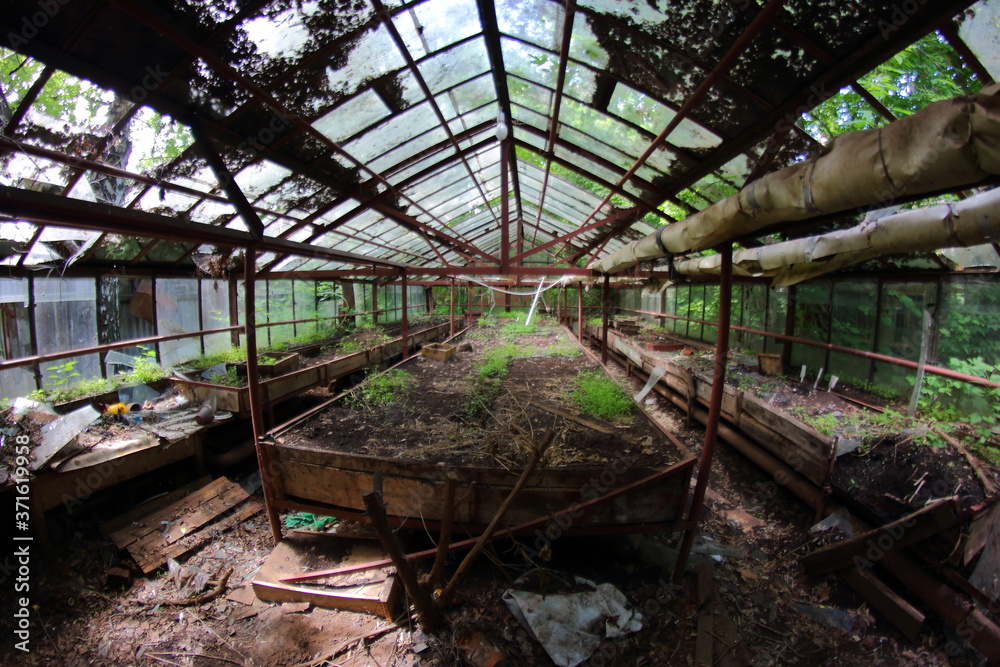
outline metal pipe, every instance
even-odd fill
[[[602,311],[601,360],[602,364],[606,364],[608,359],[608,326],[609,316],[610,294],[609,286],[610,282],[610,275],[604,275],[602,295]]]
[[[145,337],[90,347],[51,353],[33,355],[10,360],[0,361],[0,371],[74,357],[82,356],[147,344],[153,344],[197,336],[201,336],[242,330],[243,326],[235,326],[187,333]]]
[[[679,551],[673,577],[674,583],[679,583],[682,579],[698,523],[701,517],[718,432],[725,386],[731,312],[732,266],[732,243],[721,248],[722,261],[719,292],[719,319],[717,325],[717,334],[713,376],[708,419],[706,426],[705,436],[688,522],[692,527],[685,531]]]
[[[408,334],[408,314],[407,310],[408,286],[406,271],[403,271],[401,281],[401,300],[402,322],[401,334],[402,338],[402,359],[407,359],[409,355]]]

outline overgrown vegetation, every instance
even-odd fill
[[[610,421],[629,415],[635,410],[635,405],[622,386],[600,371],[582,371],[575,379],[571,397],[575,404],[586,414]]]
[[[143,354],[135,359],[135,365],[131,370],[109,378],[97,377],[76,380],[82,375],[76,370],[78,362],[73,359],[47,369],[50,374],[49,388],[32,390],[27,396],[31,400],[54,403],[64,403],[88,396],[95,396],[115,391],[118,387],[156,382],[167,376],[168,372],[155,362],[155,352],[141,348]]]
[[[375,325],[371,324],[363,324],[358,326],[354,333],[338,342],[336,349],[339,354],[352,354],[366,349],[370,349],[391,341],[393,339]]]
[[[412,386],[413,379],[410,374],[400,369],[392,369],[383,373],[369,376],[362,383],[353,393],[350,400],[352,407],[363,407],[369,409],[387,406],[404,399]]]
[[[504,345],[492,348],[486,351],[478,364],[474,367],[473,389],[466,403],[464,411],[466,417],[471,420],[479,417],[496,396],[500,389],[503,379],[507,376],[512,359],[522,356],[528,356],[535,350],[528,348],[523,348],[511,343]]]

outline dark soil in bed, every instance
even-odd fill
[[[637,466],[664,466],[679,461],[680,454],[640,412],[613,422],[583,415],[569,398],[574,379],[581,371],[598,369],[585,356],[567,354],[573,344],[558,328],[539,328],[539,333],[514,338],[500,334],[497,326],[476,328],[447,363],[416,356],[399,367],[412,376],[412,385],[405,399],[386,407],[372,409],[343,401],[300,423],[279,436],[280,442],[368,455],[455,465],[503,466],[512,469],[523,466],[533,444],[541,443],[550,428],[555,436],[546,456],[547,465],[601,465],[625,451],[635,456]],[[470,417],[466,408],[472,392],[476,366],[489,348],[513,342],[521,350],[531,350],[531,356],[514,358],[496,396],[477,417]]]

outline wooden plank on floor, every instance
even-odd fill
[[[181,511],[186,507],[196,508],[209,500],[231,485],[228,479],[220,477],[196,491],[165,507],[136,520],[121,530],[110,534],[109,537],[118,549],[123,549],[155,532],[162,531],[165,523],[176,519]]]
[[[238,485],[234,489],[226,489],[223,494],[214,497],[200,507],[182,506],[175,524],[169,527],[167,533],[153,532],[128,546],[127,550],[146,572],[152,571],[164,563],[172,545],[214,519],[227,510],[237,505],[249,496]]]
[[[224,477],[221,477],[168,505],[135,519],[117,531],[110,533],[109,537],[117,547],[126,549],[146,573],[161,566],[176,550],[171,547],[215,519],[221,514],[247,500],[248,494],[238,485],[234,484]]]
[[[743,642],[723,600],[717,590],[713,592],[711,600],[713,613],[714,639],[714,665],[721,667],[742,667],[753,664],[748,650]]]
[[[911,605],[872,573],[866,570],[851,567],[841,573],[845,580],[875,609],[883,615],[905,636],[912,641],[916,639],[922,628],[925,620],[925,615]]]
[[[349,567],[385,557],[380,545],[365,541],[352,543],[348,540],[330,540],[324,536],[295,534],[289,536],[276,546],[252,581],[253,590],[259,599],[270,602],[309,602],[319,607],[377,614],[391,621],[399,599],[401,587],[391,567],[364,573],[366,579],[356,580],[347,577],[331,577],[323,581],[300,584],[283,583],[281,579],[313,568],[326,569],[332,566]]]
[[[149,573],[165,565],[168,559],[172,558],[176,560],[181,559],[208,542],[218,535],[229,530],[264,510],[264,506],[255,500],[237,509],[233,514],[194,533],[186,536],[180,540],[168,546],[164,551],[150,554],[147,559],[138,563],[144,573]]]
[[[172,491],[163,496],[149,501],[123,514],[109,520],[98,527],[103,536],[108,537],[112,534],[122,531],[135,522],[150,514],[161,510],[203,487],[212,481],[210,476],[206,475]]]
[[[864,533],[821,548],[803,557],[801,562],[810,573],[823,574],[855,566],[854,558],[871,559],[920,541],[956,525],[959,519],[959,505],[956,497],[937,499],[920,509],[893,522]]]

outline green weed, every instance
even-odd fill
[[[352,406],[371,408],[388,406],[404,398],[412,387],[413,379],[411,375],[399,369],[392,369],[381,374],[369,376],[353,394]]]
[[[613,420],[632,413],[636,407],[622,386],[600,371],[584,371],[577,375],[571,396],[574,402],[584,413],[606,420]]]

